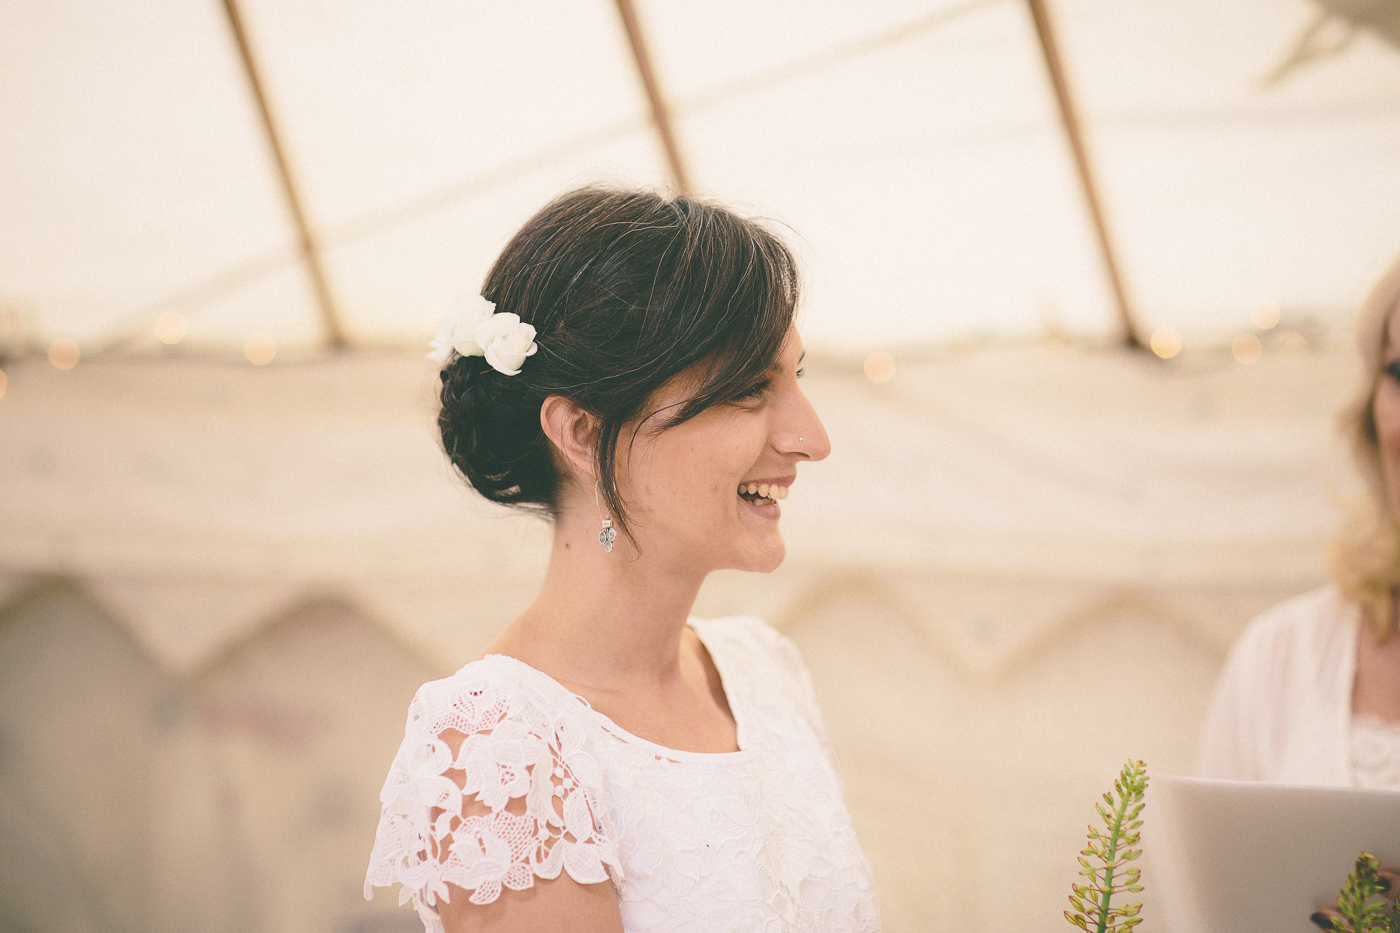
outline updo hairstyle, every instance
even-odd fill
[[[772,231],[721,207],[685,196],[667,197],[651,192],[589,187],[565,194],[544,207],[512,238],[488,274],[482,294],[501,313],[513,313],[535,328],[538,349],[513,377],[501,374],[479,357],[451,356],[441,372],[439,427],[445,452],[466,481],[487,500],[555,516],[564,475],[540,424],[541,405],[550,394],[567,399],[597,419],[596,469],[605,506],[628,537],[627,513],[616,484],[617,447],[624,430],[644,413],[649,400],[669,380],[694,366],[699,383],[691,397],[668,413],[655,413],[654,429],[665,429],[683,423],[713,405],[738,398],[764,380],[774,366],[793,320],[799,289],[795,258]],[[629,433],[629,446],[642,426],[638,422]]]
[[[1341,427],[1350,444],[1354,462],[1365,483],[1367,495],[1356,505],[1330,548],[1329,561],[1333,580],[1341,594],[1359,607],[1364,622],[1380,640],[1391,630],[1396,587],[1400,586],[1400,529],[1395,521],[1396,504],[1390,502],[1374,409],[1374,399],[1384,372],[1390,320],[1400,305],[1400,258],[1396,259],[1371,291],[1357,318],[1357,332],[1361,361],[1361,376],[1356,395],[1341,417]]]

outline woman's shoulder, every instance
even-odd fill
[[[1197,770],[1201,776],[1234,779],[1332,783],[1336,763],[1346,759],[1336,746],[1345,736],[1345,718],[1348,713],[1358,617],[1357,608],[1329,585],[1280,602],[1251,621],[1230,652],[1215,689],[1203,732]]]
[[[1240,688],[1263,697],[1274,697],[1279,702],[1298,702],[1302,686],[1309,697],[1320,690],[1330,696],[1336,686],[1349,678],[1355,650],[1358,612],[1355,606],[1329,585],[1296,596],[1274,606],[1252,620],[1231,649],[1222,679],[1238,683]]]
[[[1345,648],[1354,638],[1358,613],[1354,604],[1347,600],[1332,586],[1323,586],[1288,599],[1270,608],[1250,622],[1237,645],[1237,650],[1274,655],[1281,654],[1317,658]]]
[[[590,737],[597,732],[583,701],[544,674],[513,658],[495,654],[470,663],[450,676],[422,684],[410,705],[404,738],[381,791],[381,814],[365,886],[366,898],[378,886],[400,883],[414,900],[430,931],[442,930],[433,906],[451,883],[473,892],[470,901],[481,904],[496,900],[502,888],[530,888],[536,878],[553,879],[563,870],[581,884],[607,880],[606,866],[618,868],[613,832],[602,807],[603,773]]]
[[[505,655],[488,655],[467,664],[449,676],[421,684],[410,705],[406,733],[433,736],[448,730],[467,735],[491,731],[502,722],[511,721],[525,725],[542,734],[586,723],[586,708],[580,699],[557,682],[521,661]]]

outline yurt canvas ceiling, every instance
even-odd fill
[[[638,0],[637,10],[694,190],[789,225],[808,269],[808,345],[855,351],[990,334],[1024,339],[1052,329],[1093,338],[1115,333],[1114,306],[1031,18],[1021,0],[705,0]],[[1125,282],[1145,332],[1168,325],[1194,341],[1228,337],[1261,306],[1340,327],[1400,241],[1400,2],[1374,0],[1055,0],[1052,10]],[[667,185],[670,176],[616,5],[608,0],[562,2],[239,0],[245,27],[310,225],[323,245],[328,282],[352,343],[415,343],[454,295],[474,292],[505,237],[550,196],[580,182]],[[11,355],[71,336],[89,353],[157,348],[152,328],[164,315],[190,348],[241,348],[251,334],[265,334],[287,349],[319,347],[325,334],[263,123],[224,6],[214,0],[118,2],[0,2],[0,310]]]

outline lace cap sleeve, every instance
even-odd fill
[[[578,716],[550,714],[561,706],[559,699],[508,676],[498,657],[470,664],[455,676],[423,685],[410,705],[405,736],[381,792],[381,815],[365,884],[367,900],[375,887],[401,883],[400,904],[412,899],[430,933],[442,931],[435,907],[438,897],[447,898],[449,882],[471,892],[470,902],[484,905],[497,899],[503,887],[519,890],[532,886],[535,878],[554,879],[563,869],[579,883],[598,883],[619,872],[614,834],[600,817],[601,772],[584,745],[584,724]]]

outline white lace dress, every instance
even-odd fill
[[[734,618],[691,622],[719,670],[738,729],[739,752],[708,754],[672,750],[630,735],[550,677],[513,658],[493,654],[419,690],[410,707],[405,735],[381,794],[381,817],[365,885],[367,899],[375,886],[401,883],[400,901],[412,899],[429,933],[442,933],[435,905],[450,883],[467,890],[473,903],[494,902],[504,887],[519,890],[564,871],[581,883],[613,881],[625,931],[871,932],[878,929],[870,870],[856,840],[805,667],[791,642],[757,619]]]
[[[1400,791],[1400,722],[1385,721],[1373,715],[1353,716],[1351,736],[1351,764],[1356,787]]]

